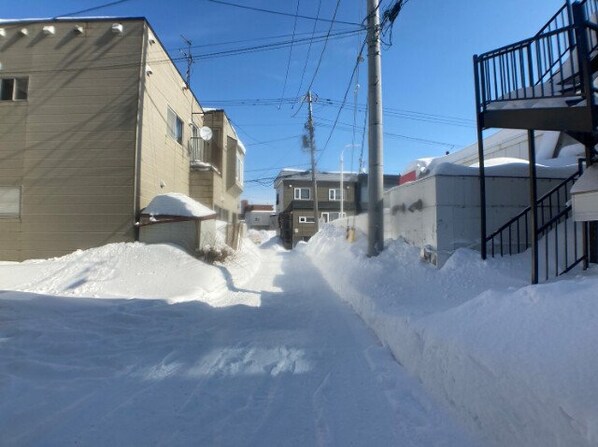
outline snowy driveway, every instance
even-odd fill
[[[174,304],[153,300],[104,300],[52,297],[16,292],[0,292],[0,445],[89,446],[185,445],[204,446],[301,446],[322,445],[345,446],[471,446],[467,437],[422,390],[418,382],[407,375],[359,318],[338,298],[303,254],[284,251],[272,245],[261,250],[262,260],[257,274],[239,289],[229,277],[231,291],[220,297],[215,307],[196,301]]]

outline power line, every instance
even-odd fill
[[[384,107],[384,112],[386,116],[391,116],[418,121],[429,122],[464,127],[474,127],[474,120],[454,116],[438,114],[431,114],[423,112],[389,107]],[[241,99],[219,100],[204,100],[203,103],[212,105],[212,104],[225,107],[250,106],[270,106],[275,105],[281,102],[294,104],[302,97],[286,97],[284,98],[253,98]],[[342,104],[342,100],[335,100],[327,98],[319,98],[318,107],[337,107]],[[362,104],[357,104],[358,112],[365,112],[367,108]]]
[[[301,15],[297,14],[293,14],[261,8],[247,6],[221,0],[206,0],[210,2],[254,11],[284,16],[291,17],[297,17],[303,19],[319,21],[325,22],[329,22],[357,26],[363,28],[364,26],[363,24],[354,22],[335,20],[334,17],[332,20]]]
[[[364,49],[367,42],[367,36],[363,41],[360,49],[348,83],[342,102],[339,108],[330,133],[322,150],[319,156],[318,160],[321,158],[327,147],[331,139],[347,99],[353,80],[358,69],[359,64],[361,63],[362,55]]]
[[[193,55],[194,60],[238,55],[243,54],[280,49],[288,47],[292,41],[275,42],[267,44],[208,53]],[[71,67],[67,68],[51,68],[32,70],[24,70],[17,67],[10,71],[6,70],[6,73],[13,73],[24,71],[31,73],[56,72],[71,72],[78,71],[85,67]],[[116,63],[93,67],[94,70],[100,70],[136,67],[140,65],[140,61],[117,64]],[[329,37],[319,37],[313,40],[317,42],[326,39],[337,39],[349,37],[359,32],[357,31],[347,31],[336,33]],[[187,57],[178,57],[163,59],[149,60],[145,63],[152,65],[175,62],[185,60],[188,58]],[[311,37],[305,39],[295,40],[294,45],[304,45],[312,41]],[[92,63],[98,59],[92,59],[90,60],[79,60],[78,63]],[[130,57],[130,55],[124,55],[121,57]]]
[[[280,96],[284,97],[286,90],[289,72],[290,67],[292,58],[293,44],[295,37],[296,28],[297,22],[297,16],[299,11],[300,1],[301,0],[297,0],[296,12],[296,16],[294,21],[292,37],[292,41],[289,52],[289,56],[288,58],[285,77],[283,86],[282,95]],[[282,105],[282,100],[278,107],[279,109]]]
[[[193,45],[192,48],[215,47],[219,46],[223,46],[240,43],[245,43],[254,41],[258,41],[274,39],[286,38],[290,38],[294,35],[290,33],[288,34],[284,34],[269,36],[265,36],[232,41],[218,42],[213,42]],[[305,36],[311,34],[313,38],[315,33],[309,32],[302,32],[300,33],[294,33],[295,37],[298,36]],[[175,47],[167,49],[169,51],[177,51],[185,48],[181,47]],[[351,29],[341,29],[337,31],[355,31],[357,30]],[[319,37],[324,37],[326,33],[322,31],[322,36]]]
[[[437,123],[463,127],[475,127],[474,120],[446,115],[430,114],[422,112],[384,107],[384,112],[386,116],[391,116],[413,120],[420,121]],[[320,102],[322,106],[337,106],[341,102],[336,100],[324,99]],[[367,108],[363,105],[359,105],[359,111],[363,112]]]
[[[252,143],[245,145],[247,146],[268,145],[271,143],[283,141],[287,141],[293,139],[298,139],[302,136],[300,135],[296,135],[288,137],[287,137],[270,140],[266,141]]]
[[[311,90],[314,83],[323,59],[327,45],[329,39],[335,22],[336,15],[337,15],[341,0],[337,0],[335,8],[328,32],[324,41],[324,44],[316,67],[310,83],[307,89],[309,91]]]
[[[250,170],[246,170],[245,172],[261,172],[273,170],[277,169],[281,169],[299,167],[309,166],[311,164],[309,163],[300,163],[302,164],[287,165],[283,166],[279,166],[267,168],[263,168]]]
[[[384,133],[385,136],[396,139],[405,139],[422,143],[428,145],[436,146],[440,145],[441,146],[454,147],[463,146],[463,145],[454,143],[446,142],[415,137],[410,136],[386,131]],[[341,122],[339,121],[336,127],[340,129],[348,132],[352,131],[352,125],[348,123]],[[332,124],[322,123],[320,122],[317,127],[332,128]],[[320,121],[333,121],[322,118],[319,118]]]
[[[295,96],[299,97],[302,90],[303,83],[305,74],[307,70],[307,65],[309,61],[310,52],[311,52],[312,43],[310,43],[308,47],[305,61],[298,89]],[[318,7],[316,15],[316,19],[312,31],[312,39],[314,38],[320,12],[322,3],[322,0],[319,0]],[[295,115],[298,113],[302,106],[304,102],[301,102],[300,106]]]
[[[59,15],[53,18],[65,17],[68,17],[97,10],[102,9],[120,4],[124,3],[131,0],[116,0],[118,1],[114,1],[93,7],[78,11]]]

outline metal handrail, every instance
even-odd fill
[[[566,0],[564,5],[557,11],[535,36],[483,53],[475,58],[476,69],[479,74],[477,81],[480,92],[478,110],[485,113],[489,104],[507,101],[564,97],[578,97],[582,100],[591,94],[582,79],[581,71],[582,59],[586,57],[585,52],[594,56],[598,49],[598,0],[584,0],[580,2],[581,17],[573,18],[573,9],[570,0]],[[584,56],[574,52],[578,46],[578,38],[588,42],[583,47]],[[586,38],[579,37],[585,34]]]
[[[556,35],[565,31],[574,31],[574,25],[569,25],[559,29],[543,34],[538,34],[533,37],[522,40],[481,54],[477,56],[481,60],[494,56],[501,55],[511,52],[513,50],[525,47],[541,38],[547,38],[552,37]]]
[[[504,244],[502,240],[503,233],[508,232],[511,236],[513,226],[517,226],[517,253],[521,253],[520,229],[523,225],[526,237],[525,249],[529,248],[529,214],[531,211],[531,206],[526,208],[512,218],[492,233],[485,238],[485,244],[491,243],[491,254],[493,258],[495,254],[494,249],[495,243],[495,239],[500,238],[500,249],[501,255],[504,255]],[[542,211],[542,228],[547,225],[544,220],[544,209],[548,207],[549,213],[549,222],[553,219],[552,209],[556,206],[559,214],[562,202],[566,204],[569,191],[567,188],[570,183],[572,184],[578,179],[581,174],[581,168],[577,169],[579,170],[567,178],[539,198],[536,202],[536,207]],[[509,240],[509,253],[512,254],[512,240]],[[562,200],[560,196],[564,189]],[[553,199],[556,195],[556,199],[553,204]],[[538,228],[537,233],[542,232]],[[524,220],[523,224],[519,223]]]
[[[570,188],[583,172],[583,159],[579,159],[578,171],[562,181],[552,189],[540,197],[536,202],[536,206],[541,212],[541,220],[536,230],[529,228],[531,207],[527,207],[487,237],[484,244],[490,243],[490,253],[493,258],[497,255],[496,250],[497,241],[500,256],[518,254],[528,249],[531,245],[530,241],[532,236],[538,240],[544,238],[546,260],[545,277],[549,278],[549,261],[548,257],[550,232],[554,229],[554,271],[556,276],[566,273],[581,262],[585,260],[587,255],[583,250],[580,256],[577,245],[580,238],[578,231],[579,223],[575,222],[569,223],[572,227],[573,235],[573,250],[569,250],[568,231],[568,223],[573,209],[570,203]],[[563,248],[559,244],[559,235],[558,231],[559,225],[564,225]],[[564,267],[559,264],[559,255],[562,251],[561,259],[564,259]],[[525,235],[525,244],[521,241],[522,231]],[[512,234],[515,233],[515,242]],[[544,220],[547,213],[548,219]],[[574,251],[571,257],[570,251]]]
[[[557,29],[561,26],[557,25],[560,17],[562,21],[566,19],[568,24],[572,24],[573,20],[571,12],[570,0],[566,0],[564,4],[548,21],[540,30],[536,35],[542,34],[546,29]],[[551,28],[554,23],[555,27]]]

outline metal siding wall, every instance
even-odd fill
[[[172,192],[177,192],[190,195],[190,165],[188,147],[188,141],[191,134],[189,123],[193,122],[198,126],[202,125],[201,115],[192,115],[192,111],[200,113],[200,107],[190,91],[184,88],[184,81],[174,65],[168,61],[168,56],[161,44],[156,40],[147,46],[147,64],[152,70],[151,76],[144,73],[145,81],[143,108],[143,120],[140,168],[140,208],[145,207],[155,195]],[[183,144],[181,145],[168,134],[167,125],[167,111],[169,107],[179,116],[183,123]]]
[[[112,21],[86,21],[52,22],[56,29],[56,36],[45,36],[42,32],[43,23],[5,25],[7,36],[0,48],[4,76],[14,73],[30,77],[27,103],[0,103],[0,116],[20,114],[11,134],[2,133],[0,140],[0,169],[10,169],[13,182],[21,181],[23,186],[23,203],[20,223],[0,222],[0,243],[5,234],[20,233],[19,250],[7,249],[5,243],[0,244],[0,258],[17,260],[61,255],[79,248],[86,248],[112,242],[133,239],[133,195],[135,130],[138,94],[137,88],[143,21],[123,21],[124,35],[113,34],[111,30]],[[15,37],[24,25],[30,30],[27,37]],[[73,32],[75,25],[84,26],[83,35]],[[6,162],[15,151],[21,154],[14,162]]]

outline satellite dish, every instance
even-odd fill
[[[212,129],[206,126],[204,126],[199,129],[199,134],[201,138],[205,141],[208,141],[212,139],[213,134]]]

